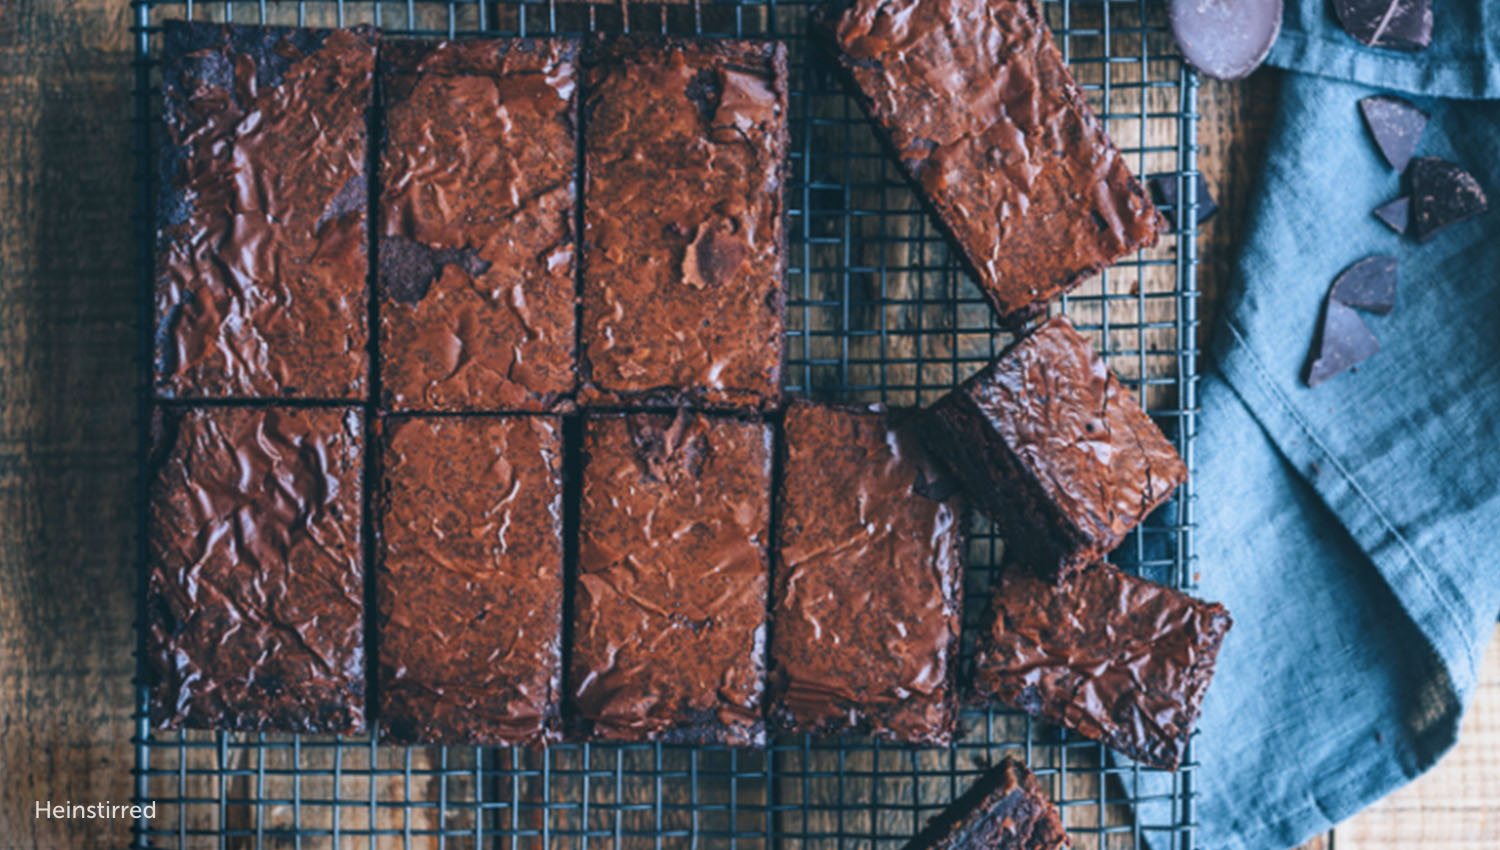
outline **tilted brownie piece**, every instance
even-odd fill
[[[759,420],[682,413],[609,415],[586,419],[577,578],[569,688],[585,735],[592,738],[760,746],[765,739],[762,705],[766,624],[772,431]]]
[[[563,427],[557,417],[520,415],[500,417],[396,417],[383,422],[382,486],[377,503],[380,727],[385,740],[407,744],[538,745],[559,739],[563,591]]]
[[[1188,477],[1186,467],[1171,444],[1066,317],[1056,317],[1011,345],[1000,357],[933,405],[924,435],[930,448],[945,460],[977,506],[996,523],[1007,545],[1007,556],[1031,564],[1044,575],[1060,578],[1101,559]]]
[[[944,486],[913,432],[893,414],[878,408],[835,407],[798,401],[788,407],[785,418],[785,456],[780,495],[771,656],[771,721],[781,731],[823,734],[850,730],[902,741],[947,746],[957,717],[952,679],[961,621],[963,510],[958,500],[943,492]]]
[[[711,408],[772,408],[779,404],[785,321],[785,244],[783,178],[788,143],[786,49],[780,43],[721,40],[672,40],[644,37],[617,37],[591,43],[587,59],[582,310],[583,399],[586,403],[673,406],[680,402]]]
[[[905,850],[1059,850],[1070,846],[1058,810],[1041,788],[1035,777],[1024,765],[1012,758],[1007,758],[979,778],[966,792],[935,818],[905,846]]]
[[[575,214],[577,41],[564,39],[501,39],[493,40],[387,42],[381,52],[385,131],[381,170],[379,293],[382,403],[394,410],[481,411],[544,411],[575,391]]]
[[[819,12],[819,24],[828,35],[857,96],[1002,319],[1013,324],[1042,311],[1046,303],[1130,251],[1155,244],[1166,225],[1093,114],[1055,46],[1037,0],[833,0]]]
[[[166,137],[162,140],[155,267],[156,389],[162,396],[192,398],[298,398],[362,400],[368,386],[368,278],[366,214],[367,128],[376,51],[374,31],[289,29],[170,21],[165,26],[163,81]]]
[[[1017,567],[1006,567],[993,591],[989,624],[977,639],[974,684],[977,695],[1000,700],[1098,741],[1143,763],[1167,769],[1177,769],[1211,678],[1219,648],[1233,621],[1223,605],[1199,601],[1177,590],[1134,577],[1107,564],[1097,564],[1079,574],[1063,587],[1046,582]]]
[[[147,658],[151,721],[159,727],[320,733],[355,732],[364,727],[364,574],[361,533],[363,440],[360,414],[350,409],[215,408],[161,411],[155,423],[148,538]]]

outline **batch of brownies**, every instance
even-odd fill
[[[155,312],[157,320],[147,616],[152,722],[166,728],[352,733],[376,724],[386,742],[534,746],[567,739],[764,745],[769,733],[862,734],[921,745],[948,745],[965,701],[996,699],[1096,739],[1150,766],[1177,767],[1230,621],[1226,611],[1101,562],[1187,475],[1185,463],[1083,336],[1061,317],[1024,331],[998,359],[925,411],[782,400],[786,249],[783,197],[788,142],[786,47],[775,42],[643,37],[381,40],[375,30],[313,30],[170,22],[165,33]],[[855,0],[822,10],[814,22],[858,97],[1001,318],[1023,328],[1056,296],[1166,228],[1070,78],[1034,0]],[[971,671],[957,669],[968,509],[995,522],[1007,554]],[[1024,767],[1006,764],[978,794],[1035,792]]]

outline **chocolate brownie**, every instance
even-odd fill
[[[1041,788],[1035,777],[1024,765],[1012,758],[1007,758],[979,778],[966,792],[935,818],[905,846],[905,850],[1061,850],[1070,846],[1058,810]]]
[[[288,732],[355,732],[364,727],[364,570],[361,534],[363,436],[360,414],[348,408],[215,408],[160,411],[154,426],[148,540],[147,660],[151,721],[159,727]]]
[[[762,704],[766,623],[772,434],[769,426],[757,420],[680,412],[673,414],[602,415],[586,419],[574,628],[569,687],[585,737],[756,746],[764,744]]]
[[[995,522],[1007,545],[1007,555],[1029,563],[1046,575],[1061,578],[1101,559],[1188,477],[1185,464],[1155,424],[1066,318],[1056,317],[1011,345],[998,359],[931,406],[925,437],[930,448],[945,460],[977,506]]]
[[[562,39],[498,39],[492,40],[388,42],[381,50],[385,134],[382,148],[379,269],[381,386],[384,405],[397,410],[482,411],[543,411],[575,390],[575,213],[577,41]]]
[[[587,59],[582,309],[583,401],[600,405],[673,406],[680,402],[711,408],[771,408],[779,403],[785,320],[785,247],[783,175],[788,144],[786,49],[779,43],[724,40],[672,40],[644,37],[613,37],[590,43]]]
[[[989,623],[977,639],[974,686],[978,695],[999,700],[1101,742],[1142,763],[1174,770],[1179,764],[1214,670],[1218,648],[1233,622],[1223,605],[1199,601],[1177,590],[1129,575],[1107,564],[1097,564],[1060,586],[1038,579],[1027,570],[1007,566],[993,591]]]
[[[1055,46],[1037,0],[832,0],[817,16],[858,99],[1002,319],[1012,324],[1042,311],[1046,303],[1130,251],[1155,244],[1166,225],[1093,114]]]
[[[161,152],[155,268],[156,390],[161,396],[191,398],[296,398],[362,400],[367,390],[368,278],[366,214],[367,128],[376,51],[374,31],[289,29],[170,21],[165,24],[163,56],[164,130]]]
[[[517,415],[500,417],[394,417],[383,422],[377,575],[380,721],[385,740],[407,744],[538,745],[559,739],[563,588],[562,422],[554,416]]]
[[[894,414],[878,408],[837,407],[798,401],[787,407],[773,598],[770,693],[772,723],[782,731],[821,733],[854,731],[902,741],[939,745],[949,744],[957,716],[952,681],[961,618],[963,509],[927,458],[914,432]]]

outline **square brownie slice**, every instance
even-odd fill
[[[389,41],[381,50],[385,129],[381,164],[379,306],[382,403],[390,409],[405,411],[546,411],[574,392],[576,384],[575,177],[577,164],[576,111],[578,41],[566,39],[489,39],[456,41]]]
[[[785,244],[783,178],[788,145],[786,49],[781,43],[711,39],[687,40],[627,36],[592,41],[586,56],[584,228],[582,291],[582,401],[595,405],[672,406],[682,403],[708,408],[765,409],[779,406],[785,323]]]
[[[359,401],[368,392],[367,123],[372,97],[377,35],[371,30],[313,30],[167,21],[163,54],[164,136],[161,147],[155,269],[155,387],[160,396],[185,398],[294,398]]]
[[[1160,430],[1066,318],[1058,316],[1012,344],[992,363],[930,407],[926,442],[960,480],[972,501],[996,523],[1007,547],[1007,556],[1032,565],[1044,575],[1061,578],[1105,557],[1188,477],[1186,466]]]
[[[1150,766],[1177,769],[1213,674],[1218,648],[1233,622],[1225,608],[1123,572],[1107,564],[1097,564],[1058,587],[1012,565],[1004,570],[992,594],[989,623],[977,638],[974,687],[978,696],[999,700],[1098,741]]]
[[[160,411],[155,421],[148,523],[147,661],[151,720],[157,727],[319,733],[360,732],[365,722],[364,621],[364,568],[362,546],[362,429],[360,413],[348,408],[213,408]]]
[[[1128,252],[1155,244],[1167,226],[1094,115],[1056,47],[1038,0],[833,0],[817,17],[857,98],[1001,318],[1012,325],[1043,311],[1045,304]]]
[[[1072,845],[1063,828],[1060,813],[1031,772],[1017,760],[1007,757],[980,777],[967,791],[936,817],[905,846],[904,850],[1061,850]]]
[[[594,415],[585,421],[579,548],[569,689],[584,736],[600,739],[763,746],[762,694],[764,690],[772,429],[758,420],[679,412],[675,414]]]
[[[550,415],[392,418],[382,422],[381,487],[376,505],[380,730],[385,740],[401,744],[539,745],[559,739],[563,594],[563,440],[561,420]]]
[[[851,731],[902,741],[944,746],[950,743],[956,721],[953,681],[962,608],[963,508],[948,492],[908,423],[884,409],[833,406],[797,401],[787,406],[773,595],[770,694],[772,724],[780,731],[821,734]]]

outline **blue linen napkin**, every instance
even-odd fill
[[[1290,0],[1272,63],[1286,68],[1278,117],[1253,204],[1236,289],[1213,336],[1214,362],[1201,387],[1198,448],[1200,596],[1224,602],[1235,617],[1195,742],[1198,845],[1209,850],[1269,850],[1295,846],[1426,771],[1452,744],[1500,606],[1500,212],[1498,208],[1450,228],[1422,245],[1393,233],[1370,214],[1375,207],[1402,194],[1402,181],[1380,156],[1361,120],[1358,99],[1385,90],[1406,95],[1432,114],[1416,155],[1448,158],[1470,170],[1500,206],[1500,100],[1500,58],[1500,0],[1435,3],[1435,38],[1428,51],[1410,54],[1361,46],[1337,27],[1327,0]],[[1397,308],[1387,317],[1363,315],[1384,350],[1360,366],[1310,390],[1301,379],[1329,285],[1342,268],[1377,252],[1400,258]]]

